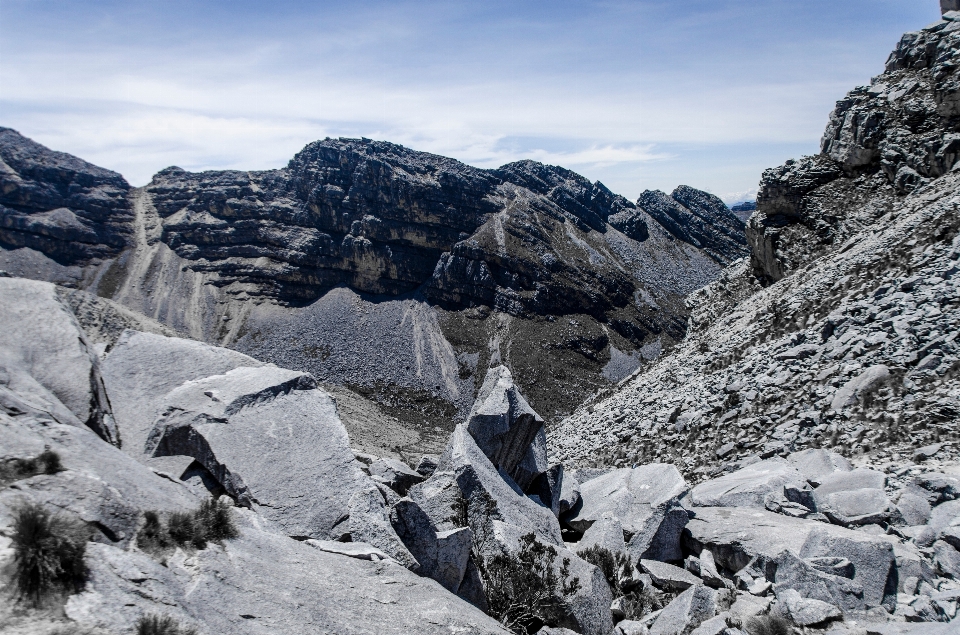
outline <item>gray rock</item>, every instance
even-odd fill
[[[914,479],[914,484],[930,494],[928,499],[931,505],[937,505],[960,497],[960,479],[945,474],[934,472],[929,472],[918,475]]]
[[[242,366],[256,367],[264,365],[255,359],[234,351],[190,340],[126,330],[102,362],[103,379],[123,441],[122,450],[139,460],[145,456],[145,444],[159,414],[158,409],[164,396],[187,381],[200,379],[213,375],[220,375]]]
[[[660,614],[650,630],[650,635],[688,635],[703,622],[715,616],[717,607],[717,591],[701,585],[696,585],[689,588],[674,599]]]
[[[885,494],[884,488],[886,479],[882,472],[861,468],[848,472],[838,472],[824,477],[820,486],[815,489],[813,495],[818,511],[826,515],[834,522],[844,525],[857,525],[882,522],[891,517],[894,512],[894,507]]]
[[[618,518],[604,518],[595,522],[583,535],[581,539],[577,544],[577,552],[594,547],[600,547],[616,554],[625,552],[625,545],[622,525]]]
[[[334,527],[346,520],[352,496],[373,486],[350,451],[348,438],[331,397],[307,374],[271,367],[240,367],[223,374],[184,383],[162,399],[159,416],[147,444],[153,456],[191,455],[211,473],[230,496],[243,505],[253,507],[289,535],[334,540],[345,532]],[[372,540],[365,540],[389,553],[390,549]]]
[[[425,477],[413,470],[400,461],[389,458],[378,458],[369,464],[368,468],[370,475],[382,478],[388,486],[401,496],[405,495],[411,486],[423,481]]]
[[[408,498],[403,498],[393,506],[390,516],[391,522],[397,534],[420,565],[419,574],[436,580],[451,592],[456,592],[460,586],[467,569],[473,537],[471,530],[466,527],[442,531],[438,531],[429,518],[417,504]]]
[[[936,443],[916,449],[913,454],[913,460],[917,462],[921,462],[933,457],[945,446],[941,443]]]
[[[582,505],[566,522],[578,530],[584,531],[594,522],[605,517],[618,518],[626,532],[633,534],[626,549],[636,559],[680,560],[679,537],[689,517],[678,501],[688,490],[687,484],[674,466],[665,464],[650,464],[635,468],[622,468],[581,484]]]
[[[410,552],[394,530],[384,498],[380,491],[372,485],[354,492],[348,502],[349,517],[347,527],[351,541],[367,543],[382,550],[399,563],[415,572],[420,572],[420,564]]]
[[[808,483],[815,487],[820,485],[824,477],[839,471],[851,471],[854,466],[844,457],[834,452],[822,449],[809,449],[788,455],[787,461],[797,469]]]
[[[536,476],[547,468],[545,438],[543,434],[543,420],[529,405],[520,393],[514,382],[509,370],[504,365],[488,370],[466,424],[467,429],[480,448],[496,468],[506,473],[524,490],[531,485]]]
[[[940,504],[932,508],[929,524],[932,527],[939,529],[955,525],[960,525],[960,522],[957,522],[960,517],[960,500],[952,500]]]
[[[121,444],[100,372],[99,360],[69,308],[58,296],[54,285],[21,278],[0,278],[0,323],[3,327],[0,331],[0,405],[11,406],[18,411],[43,413],[60,423],[88,426],[103,439],[117,446]]]
[[[728,615],[722,614],[702,622],[698,627],[691,632],[691,635],[724,635],[727,630],[727,619]]]
[[[842,617],[842,613],[836,606],[819,600],[802,597],[800,593],[793,589],[786,589],[778,594],[778,609],[780,614],[799,626],[805,627],[819,625]]]
[[[577,635],[576,631],[561,627],[553,627],[545,626],[538,630],[536,635]]]
[[[893,545],[882,537],[862,536],[859,531],[846,533],[824,528],[819,528],[810,532],[799,554],[801,558],[832,557],[845,558],[852,563],[854,570],[853,581],[863,586],[863,599],[866,607],[884,606],[888,611],[892,611],[896,605],[897,579],[898,573]]]
[[[212,545],[188,558],[183,553],[168,559],[166,568],[142,554],[96,545],[89,547],[87,561],[92,573],[84,591],[68,599],[65,613],[85,628],[102,628],[110,632],[133,632],[136,620],[145,613],[171,614],[185,625],[198,625],[204,632],[261,635],[276,633],[306,634],[326,632],[349,635],[426,633],[435,635],[462,632],[507,635],[497,622],[434,583],[387,561],[373,562],[326,552],[288,538],[244,528],[240,538],[228,541],[224,547]]]
[[[575,473],[570,471],[565,470],[562,475],[560,496],[559,501],[559,511],[561,515],[565,514],[576,507],[580,502],[581,498],[580,489],[580,484]]]
[[[944,541],[938,541],[933,544],[934,557],[938,570],[944,575],[960,580],[960,551]]]
[[[727,581],[722,577],[718,571],[715,559],[712,553],[709,549],[703,549],[700,553],[699,557],[700,563],[700,571],[699,575],[705,584],[713,588],[723,588],[727,586]]]
[[[436,468],[439,461],[439,455],[426,454],[422,456],[415,469],[415,471],[425,479],[432,475]]]
[[[553,512],[555,516],[560,516],[560,503],[563,475],[564,470],[562,464],[557,463],[538,474],[526,491],[528,495],[538,501]]]
[[[800,472],[784,459],[774,458],[749,465],[729,474],[713,479],[705,481],[692,489],[690,496],[691,503],[695,506],[710,507],[751,507],[764,508],[771,497],[776,501],[787,501],[786,488],[797,492],[806,489],[806,485]]]
[[[362,542],[347,542],[307,539],[305,543],[322,551],[346,556],[363,560],[368,560],[376,562],[382,560],[393,560],[390,556],[373,546]]]
[[[784,551],[774,561],[774,569],[773,580],[776,584],[776,591],[778,598],[788,590],[794,590],[804,597],[827,603],[840,609],[844,612],[862,611],[866,609],[863,585],[849,578],[823,572],[807,561],[802,560],[789,551]]]
[[[920,488],[914,487],[908,487],[900,492],[896,500],[896,508],[899,515],[903,522],[910,526],[924,525],[929,521],[931,514],[931,507],[926,495]]]
[[[856,403],[860,399],[879,388],[890,376],[889,369],[886,365],[879,364],[867,368],[858,375],[847,382],[837,390],[831,403],[831,410],[839,411]]]
[[[663,562],[652,560],[641,560],[636,564],[640,570],[649,575],[656,586],[671,590],[683,590],[695,585],[702,584],[702,580],[685,569]]]
[[[615,628],[615,635],[649,635],[649,630],[646,625],[639,621],[631,620],[624,620],[619,622],[618,622]]]

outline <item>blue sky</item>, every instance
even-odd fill
[[[638,0],[631,2],[502,1],[332,2],[182,2],[1,0],[0,5],[0,125],[12,127],[42,143],[120,172],[134,185],[146,184],[154,172],[173,164],[192,170],[281,168],[305,143],[328,136],[367,136],[449,156],[486,168],[526,157],[571,168],[634,200],[645,189],[667,190],[683,183],[719,194],[729,202],[752,196],[763,169],[818,150],[820,137],[835,100],[878,73],[903,32],[920,28],[939,18],[938,0]]]

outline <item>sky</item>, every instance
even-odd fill
[[[286,2],[282,1],[0,0],[0,126],[8,126],[43,144],[121,173],[135,186],[145,185],[158,170],[174,164],[188,170],[281,168],[307,143],[327,137],[363,137],[391,141],[489,169],[522,158],[568,167],[634,200],[647,188],[668,191],[681,183],[713,192],[729,203],[754,198],[762,170],[819,150],[819,140],[836,99],[878,74],[903,32],[919,29],[939,18],[938,0],[679,0],[589,1],[547,0]]]

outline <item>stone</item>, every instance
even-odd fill
[[[102,362],[102,371],[105,388],[110,399],[117,425],[123,440],[122,450],[140,461],[144,459],[147,439],[159,414],[158,410],[165,395],[185,382],[223,374],[241,366],[254,367],[263,366],[261,362],[235,351],[187,339],[175,338],[129,330],[125,330]]]
[[[851,471],[853,467],[849,460],[837,453],[822,449],[808,449],[789,455],[786,460],[799,471],[804,479],[814,487],[818,487],[824,477],[839,471]]]
[[[863,599],[867,608],[881,606],[891,612],[896,605],[897,577],[898,573],[893,545],[882,537],[873,538],[868,536],[860,537],[857,532],[840,532],[819,527],[809,533],[799,554],[801,558],[830,557],[845,558],[852,563],[854,571],[853,581],[863,586]]]
[[[717,599],[716,591],[702,585],[695,585],[687,589],[666,606],[657,618],[650,630],[650,635],[688,635],[703,622],[715,616],[717,607],[716,603]]]
[[[944,541],[938,541],[933,544],[934,558],[938,569],[941,573],[954,579],[960,580],[960,551]]]
[[[889,368],[885,365],[879,364],[867,368],[858,375],[847,382],[837,390],[831,403],[831,409],[838,412],[856,403],[860,399],[877,389],[890,375]]]
[[[415,572],[419,572],[421,568],[420,564],[407,548],[393,527],[384,497],[377,487],[371,484],[365,488],[354,492],[348,502],[347,530],[351,541],[367,543],[383,551],[396,561]]]
[[[834,522],[847,526],[882,522],[891,517],[894,512],[894,507],[887,497],[884,488],[886,479],[882,472],[861,468],[848,472],[838,472],[824,477],[821,485],[814,490],[813,497],[818,511],[826,515]]]
[[[0,404],[17,411],[42,413],[61,423],[87,426],[105,440],[119,447],[121,441],[103,382],[98,358],[69,308],[58,296],[55,285],[21,278],[0,278],[0,323],[3,327],[0,331]]]
[[[626,550],[635,559],[678,560],[682,558],[679,549],[679,537],[688,519],[688,513],[679,505],[679,500],[688,490],[687,484],[674,466],[665,464],[650,464],[635,468],[621,468],[581,484],[582,505],[572,516],[565,519],[568,524],[581,531],[585,531],[595,521],[605,517],[618,518],[626,532],[632,534]]]
[[[431,476],[435,470],[439,461],[439,455],[426,454],[422,456],[415,469],[415,471],[425,479]]]
[[[376,562],[382,560],[393,560],[390,556],[373,546],[362,542],[347,542],[307,539],[304,543],[323,551],[346,556],[363,560],[368,560]]]
[[[899,494],[896,500],[896,508],[901,519],[909,526],[925,525],[929,521],[931,514],[931,507],[925,494],[920,488],[914,486],[905,488]]]
[[[787,501],[786,489],[801,491],[807,488],[800,472],[784,459],[774,458],[749,465],[729,474],[703,482],[692,489],[690,499],[692,505],[700,507],[750,507],[765,508],[768,500]]]
[[[538,630],[536,635],[577,635],[576,631],[561,627],[553,627],[545,626]]]
[[[779,598],[786,590],[794,590],[805,598],[816,600],[837,607],[844,612],[864,611],[867,607],[864,597],[864,589],[860,583],[846,577],[823,572],[808,561],[798,557],[789,551],[784,550],[774,561],[774,570],[773,579],[776,585],[776,593]]]
[[[823,624],[842,617],[841,611],[831,604],[819,600],[802,597],[800,593],[793,589],[786,589],[778,594],[778,612],[798,626],[805,627]]]
[[[572,472],[564,470],[562,477],[558,509],[561,516],[572,510],[574,510],[580,502],[581,498],[580,489],[580,485],[576,475]]]
[[[928,499],[931,505],[937,505],[960,497],[960,480],[956,477],[945,474],[934,472],[927,472],[914,477],[914,485],[933,495],[932,500]]]
[[[729,612],[732,618],[741,622],[745,622],[750,618],[767,613],[774,597],[757,597],[750,594],[738,593],[736,599],[730,607]]]
[[[480,448],[496,468],[508,474],[522,490],[526,490],[538,474],[546,470],[546,449],[542,418],[532,409],[516,387],[509,369],[505,365],[488,370],[466,424],[467,429]]]
[[[699,575],[705,584],[713,588],[723,588],[727,586],[727,581],[722,577],[718,571],[715,559],[710,549],[703,549],[700,553],[699,557],[700,571]]]
[[[390,517],[393,528],[404,544],[419,564],[419,574],[437,581],[451,592],[456,592],[460,586],[467,571],[473,538],[470,528],[464,527],[442,531],[438,531],[429,518],[417,504],[408,498],[403,498],[391,508]]]
[[[727,629],[727,619],[728,615],[722,614],[702,622],[698,627],[691,632],[691,635],[724,635]]]
[[[558,463],[550,466],[544,471],[538,474],[527,490],[527,494],[532,498],[539,500],[541,504],[550,509],[558,518],[560,514],[560,506],[561,484],[563,477],[563,465]]]
[[[639,621],[633,620],[624,620],[617,623],[614,631],[615,635],[649,635],[649,630],[645,624]]]
[[[609,551],[614,554],[625,554],[625,544],[622,523],[616,518],[602,518],[594,523],[583,535],[577,546],[578,552],[594,547],[600,547]]]
[[[944,444],[940,443],[936,443],[918,448],[913,452],[913,460],[917,462],[921,462],[933,457],[942,449]]]
[[[960,500],[952,500],[939,504],[932,508],[929,522],[929,526],[939,529],[951,526],[960,525],[958,521],[960,518]]]
[[[405,464],[400,461],[389,458],[377,458],[370,463],[368,468],[370,475],[382,478],[387,485],[401,496],[405,496],[411,486],[423,481],[424,477],[419,473],[411,469]]]
[[[654,560],[640,560],[637,564],[639,569],[650,576],[656,586],[672,590],[685,590],[692,586],[702,584],[701,579],[684,569],[667,563]]]
[[[83,628],[99,628],[109,632],[134,632],[137,619],[147,613],[170,614],[186,625],[195,625],[210,633],[234,633],[240,635],[263,635],[280,632],[301,634],[327,632],[343,635],[423,633],[429,635],[454,632],[507,635],[507,631],[493,619],[426,578],[422,578],[387,560],[375,562],[326,552],[312,546],[251,528],[242,528],[240,537],[227,542],[225,546],[211,545],[188,558],[184,553],[169,558],[165,567],[141,553],[124,551],[104,545],[91,545],[86,553],[91,575],[83,592],[69,598],[64,612]],[[264,581],[283,581],[273,585]]]
[[[187,455],[196,459],[239,504],[251,507],[280,526],[287,535],[334,540],[346,532],[336,526],[347,520],[351,499],[357,492],[369,492],[373,482],[363,474],[349,447],[349,441],[333,400],[308,374],[271,367],[240,367],[226,373],[184,383],[161,399],[158,418],[146,445],[152,456]],[[366,540],[390,553],[382,545]]]

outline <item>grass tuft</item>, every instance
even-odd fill
[[[79,591],[82,587],[87,574],[87,569],[84,560],[86,545],[89,534],[81,524],[52,515],[40,504],[27,503],[14,510],[13,539],[15,570],[15,585],[20,596],[38,606],[45,597],[58,590]]]

